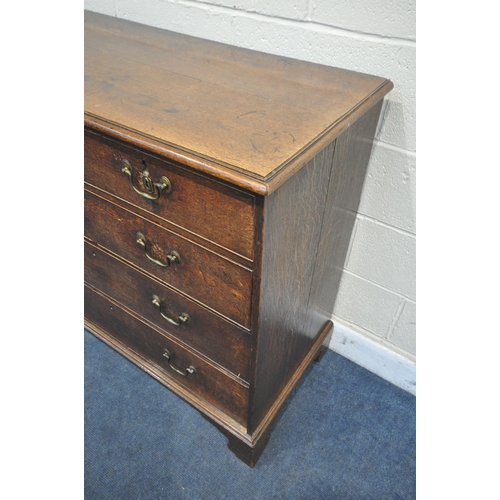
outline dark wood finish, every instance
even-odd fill
[[[85,263],[85,282],[93,286],[164,331],[186,345],[212,360],[244,381],[249,381],[249,353],[251,346],[251,338],[248,332],[227,321],[203,307],[170,289],[160,282],[121,261],[89,243],[85,243],[84,255]],[[189,322],[178,326],[172,325],[161,316],[158,309],[152,302],[153,295],[157,295],[161,300],[163,313],[174,319],[182,313],[187,313],[190,318]]]
[[[228,435],[228,447],[236,456],[250,467],[253,469],[269,441],[270,435],[268,431],[252,446],[244,442],[233,435]]]
[[[319,333],[312,347],[306,355],[296,370],[274,402],[272,406],[266,415],[254,432],[242,434],[221,424],[219,420],[211,418],[204,414],[205,418],[212,422],[219,430],[229,438],[228,446],[237,456],[241,460],[251,467],[253,467],[262,453],[270,438],[270,428],[274,420],[290,393],[313,359],[319,362],[325,353],[333,332],[333,325],[331,321],[327,321]]]
[[[317,352],[316,356],[314,357],[314,361],[319,363],[326,353],[329,347],[331,340],[333,332],[334,325],[332,323],[332,326],[330,332],[327,336],[323,342],[323,343]]]
[[[301,170],[281,187],[264,200],[263,254],[261,272],[259,327],[255,376],[251,391],[254,397],[250,431],[257,426],[290,378],[314,341],[320,327],[310,335],[306,328],[310,292],[316,259],[316,250],[320,235],[333,154],[333,144],[323,150]]]
[[[95,134],[87,130],[85,134],[85,181],[116,196],[169,222],[174,230],[175,226],[184,228],[251,260],[253,256],[254,224],[254,196],[232,188],[188,171],[168,161],[163,161],[147,153]],[[121,171],[123,158],[128,160],[136,174],[134,183],[137,188],[144,191],[141,181],[144,160],[151,178],[157,183],[164,174],[172,183],[172,193],[160,195],[159,199],[154,201],[148,200],[135,193],[131,187],[128,179]]]
[[[333,327],[333,323],[328,320],[318,334],[314,342],[283,388],[279,394],[275,397],[273,402],[269,409],[258,425],[249,424],[253,430],[249,432],[252,447],[256,447],[260,439],[265,439],[265,435],[269,430],[274,419],[277,415],[285,401],[298,381],[312,361],[317,357],[319,352],[331,336]],[[254,398],[251,394],[250,399],[250,408],[252,405]]]
[[[100,197],[85,191],[85,236],[95,243],[120,256],[178,290],[248,328],[250,324],[251,271],[203,248],[119,206],[106,202]],[[173,249],[180,254],[180,264],[173,263],[169,267],[163,268],[151,262],[146,256],[143,248],[136,243],[136,232],[142,232],[147,241],[146,250],[154,258],[166,264],[168,255]]]
[[[270,438],[270,434],[268,431],[258,439],[254,441],[252,441],[249,435],[243,436],[235,434],[212,419],[203,413],[201,414],[223,434],[228,438],[228,448],[242,461],[247,465],[252,468],[255,466],[266,446]]]
[[[174,339],[165,335],[142,321],[129,310],[125,310],[116,302],[85,285],[85,317],[90,324],[96,325],[104,330],[113,332],[114,338],[122,344],[124,348],[130,350],[143,357],[145,362],[152,364],[164,372],[164,377],[175,379],[178,383],[219,408],[223,409],[230,416],[243,425],[246,421],[248,402],[248,388],[235,377],[231,377],[186,348]],[[174,366],[182,371],[191,366],[197,371],[192,375],[182,376],[169,367],[169,362],[163,355],[165,347],[172,356],[170,361]]]
[[[268,443],[271,425],[290,393],[313,360],[320,360],[328,348],[333,329],[330,317],[352,231],[383,97],[392,89],[392,82],[382,78],[264,54],[173,33],[93,13],[85,13],[85,234],[86,326],[93,333],[196,408],[228,437],[230,450],[252,468]],[[135,170],[134,184],[140,189],[143,159],[154,182],[165,174],[172,182],[172,192],[155,201],[146,200],[133,191],[120,166],[126,158]],[[149,255],[163,261],[170,250],[178,250],[182,262],[164,269],[150,262],[135,241],[138,230],[147,237]],[[159,295],[170,315],[189,313],[193,321],[180,326],[167,325],[152,302],[152,293]],[[173,352],[172,362],[182,370],[195,365],[196,373],[183,377],[171,369],[161,351],[166,347]]]

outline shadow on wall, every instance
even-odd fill
[[[334,164],[330,181],[325,210],[330,212],[324,219],[332,221],[331,226],[323,228],[324,233],[317,256],[324,256],[323,265],[316,269],[315,273],[322,273],[322,277],[315,277],[313,283],[318,284],[317,288],[312,290],[311,294],[318,308],[317,313],[324,319],[329,319],[333,311],[342,275],[342,270],[345,266],[352,233],[355,223],[373,144],[373,137],[378,124],[382,101],[368,113],[346,130],[336,141],[333,160]]]

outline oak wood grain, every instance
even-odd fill
[[[333,143],[321,152],[293,177],[264,200],[264,216],[261,277],[259,293],[259,315],[255,377],[251,389],[252,403],[249,430],[254,430],[271,406],[311,347],[321,328],[311,333],[306,327],[309,297],[316,259],[316,251],[320,236],[334,148]]]
[[[104,330],[113,332],[113,337],[127,348],[138,354],[161,370],[166,378],[174,379],[175,381],[222,410],[242,425],[246,425],[246,420],[248,401],[248,390],[245,385],[228,376],[190,350],[187,349],[174,339],[161,333],[142,321],[130,311],[123,308],[116,302],[85,285],[85,318],[92,324],[96,325]],[[196,370],[194,374],[186,376],[179,375],[169,366],[169,362],[179,370],[184,371],[191,366]],[[171,356],[170,361],[164,357],[164,349],[168,350]]]
[[[84,220],[85,236],[94,243],[103,247],[145,271],[181,293],[203,304],[245,327],[250,329],[252,281],[252,271],[221,257],[175,234],[128,210],[104,200],[95,194],[85,191]],[[146,250],[151,257],[163,263],[167,263],[167,255],[172,251],[176,251],[180,256],[180,262],[171,264],[167,267],[161,267],[153,263],[146,257],[144,249],[136,243],[137,232],[141,232],[146,240]]]
[[[123,134],[130,130],[161,144],[175,154],[181,152],[194,160],[191,164],[203,169],[203,162],[217,178],[225,178],[228,169],[238,174],[243,185],[246,179],[269,180],[280,172],[280,183],[287,179],[286,170],[298,168],[297,157],[303,155],[300,161],[312,158],[306,151],[326,135],[328,143],[338,134],[360,108],[370,109],[373,97],[382,98],[393,86],[386,79],[228,46],[104,16],[87,12],[85,18],[85,111],[89,127],[94,117],[97,128],[106,124]]]
[[[121,261],[89,243],[85,243],[84,254],[84,274],[85,282],[98,289],[175,338],[213,361],[245,381],[249,381],[249,366],[251,350],[251,338],[248,332],[227,321],[205,308],[170,289],[160,282]],[[174,319],[184,313],[189,314],[189,322],[176,326],[171,324],[160,315],[158,307],[153,304],[152,299],[155,294],[161,301],[163,314]]]
[[[193,173],[170,161],[165,161],[117,141],[113,141],[87,130],[85,134],[85,181],[133,205],[141,208],[167,221],[174,226],[182,228],[226,248],[251,260],[253,256],[254,222],[254,196]],[[148,200],[136,193],[131,186],[128,177],[121,172],[123,159],[128,161],[134,173],[134,185],[141,191],[145,191],[140,180],[146,170],[153,182],[159,182],[162,176],[166,176],[171,182],[171,192],[167,194],[160,194],[158,200]]]

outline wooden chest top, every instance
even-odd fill
[[[195,169],[260,194],[269,194],[312,158],[318,150],[330,142],[392,88],[392,83],[387,79],[253,51],[204,40],[85,11],[85,125],[190,166]]]

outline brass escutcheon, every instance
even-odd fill
[[[149,200],[157,200],[162,192],[168,195],[172,190],[172,186],[170,181],[166,176],[162,176],[159,183],[154,183],[149,175],[147,170],[143,172],[142,179],[142,183],[147,192],[144,192],[136,188],[133,182],[133,171],[130,163],[126,159],[122,159],[122,168],[121,170],[129,179],[130,184],[135,192],[141,196]]]

